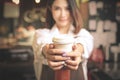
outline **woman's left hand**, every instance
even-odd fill
[[[73,51],[65,54],[63,56],[69,57],[71,58],[65,61],[66,65],[64,65],[71,69],[73,70],[77,70],[79,66],[79,64],[80,64],[82,60],[83,46],[80,44],[75,44],[73,47]]]

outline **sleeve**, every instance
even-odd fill
[[[41,31],[41,30],[36,30],[34,36],[32,47],[33,47],[33,52],[34,52],[34,70],[35,70],[35,76],[36,76],[37,80],[40,80],[41,72],[42,71],[42,64],[46,64],[47,65],[47,62],[43,55],[42,55],[42,49],[44,45],[48,42],[44,40],[48,40],[46,38],[47,37],[47,34],[46,33],[48,32],[48,30],[46,31],[46,30]],[[46,32],[46,33],[45,33]]]
[[[78,33],[77,37],[78,36],[75,41],[75,43],[79,43],[83,45],[84,49],[84,51],[83,56],[82,54],[83,59],[88,59],[92,51],[93,47],[93,40],[94,40],[92,36],[87,30],[83,29],[80,29],[82,30]]]

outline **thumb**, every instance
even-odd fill
[[[54,48],[54,44],[49,44],[49,48],[51,49]]]
[[[77,46],[75,43],[72,48],[74,52],[74,50],[78,47]]]

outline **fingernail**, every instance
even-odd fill
[[[64,60],[62,63],[63,64],[65,64]]]
[[[67,66],[66,62],[64,65],[65,66]]]
[[[67,60],[71,59],[69,58],[71,57],[67,57]]]
[[[65,53],[61,55],[64,57],[66,57],[66,53]]]

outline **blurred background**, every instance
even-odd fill
[[[33,51],[31,46],[32,44],[33,35],[35,30],[39,28],[43,28],[44,26],[45,20],[46,4],[47,0],[0,0],[0,80],[36,80],[33,67]],[[84,27],[88,30],[90,31],[94,38],[94,48],[88,62],[88,76],[89,80],[120,80],[120,28],[120,0],[76,0],[84,21]]]

